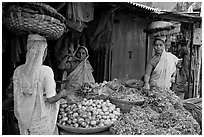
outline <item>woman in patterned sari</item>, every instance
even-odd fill
[[[63,80],[65,80],[66,81],[65,88],[68,90],[76,91],[77,90],[85,83],[91,84],[96,82],[95,81],[94,78],[92,74],[93,70],[90,63],[89,64],[88,58],[89,56],[87,48],[83,46],[80,46],[75,50],[74,55],[75,56],[69,57],[68,56],[64,58],[59,67],[64,70],[65,70],[63,76]]]

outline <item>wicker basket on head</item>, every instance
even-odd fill
[[[16,5],[12,5],[5,11],[4,16],[4,23],[10,31],[18,35],[27,34],[36,34],[36,33],[47,38],[49,40],[54,40],[60,38],[65,31],[66,27],[64,23],[57,19],[51,16],[47,15],[40,14],[39,12],[33,10],[28,8],[22,7]]]
[[[147,35],[155,37],[153,36],[163,36],[179,33],[180,31],[180,24],[175,22],[173,23],[174,22],[160,21],[156,21],[152,22],[148,28],[149,29],[144,29],[144,31]]]

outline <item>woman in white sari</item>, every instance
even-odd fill
[[[156,86],[161,88],[168,89],[171,87],[171,84],[174,80],[175,82],[176,66],[178,62],[178,58],[174,55],[172,53],[168,52],[165,51],[165,45],[166,37],[164,36],[159,36],[161,37],[156,37],[154,41],[154,47],[155,53],[153,57],[151,58],[147,64],[147,65],[144,77],[144,89],[150,89],[150,86]]]
[[[55,90],[56,86],[52,69],[49,67],[42,64],[46,56],[47,44],[46,39],[39,35],[29,35],[28,37],[27,44],[26,63],[17,67],[13,75],[14,85],[14,113],[18,121],[19,129],[21,135],[46,135],[59,134],[56,125],[57,117],[59,108],[59,104],[58,100],[63,97],[67,94],[65,90],[63,90],[59,93],[57,95]]]

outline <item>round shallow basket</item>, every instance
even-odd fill
[[[60,20],[63,23],[67,22],[66,21],[65,17],[61,15],[61,14],[57,12],[57,10],[50,6],[44,3],[38,2],[14,2],[10,3],[8,2],[4,4],[4,6],[3,10],[6,10],[13,6],[14,7],[20,7],[24,9],[28,9],[34,11],[34,12],[39,14],[46,15],[53,17],[56,19]]]
[[[50,16],[40,14],[36,14],[31,12],[27,12],[30,10],[26,10],[19,7],[11,10],[6,14],[4,22],[5,22],[5,24],[10,31],[18,35],[27,34],[38,34],[42,36],[43,36],[49,40],[54,40],[60,38],[64,32],[66,28],[65,24],[58,20]]]
[[[120,108],[123,113],[127,113],[131,111],[129,110],[134,106],[139,105],[143,105],[145,101],[144,99],[142,100],[140,100],[133,102],[121,100],[111,97],[109,98],[110,100],[110,102],[116,105],[116,107]]]
[[[144,29],[144,32],[151,37],[161,36],[165,36],[179,33],[180,31],[180,24],[175,22],[159,21],[156,21],[152,22],[148,28],[149,29]]]
[[[143,86],[143,81],[134,79],[130,79],[132,80],[127,80],[125,83],[126,86],[132,88],[139,88]]]
[[[148,28],[148,29],[143,30],[148,34],[151,34],[159,31],[166,30],[170,30],[174,28],[174,27],[173,23],[165,21],[156,21],[152,22]]]
[[[186,103],[183,103],[183,107],[188,111],[190,112],[193,117],[198,123],[202,128],[202,106],[188,102],[184,102]]]
[[[81,128],[75,127],[65,126],[61,124],[57,123],[58,126],[63,129],[69,132],[77,133],[82,134],[96,133],[104,131],[108,129],[109,129],[112,124],[107,125],[102,127],[86,128]]]
[[[87,95],[86,98],[89,99],[101,100],[105,101],[109,99],[109,97],[104,95]]]

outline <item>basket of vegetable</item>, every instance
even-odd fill
[[[129,112],[132,107],[136,105],[142,105],[144,102],[145,101],[143,97],[138,93],[137,93],[136,89],[132,88],[127,88],[123,86],[120,86],[110,97],[111,104],[112,103],[116,105],[116,106],[120,108],[123,113],[125,113]]]
[[[121,112],[126,113],[128,113],[132,107],[136,105],[140,105],[144,104],[144,99],[139,100],[135,101],[127,101],[118,99],[111,97],[110,98],[111,103],[115,104],[115,105],[121,109]]]
[[[134,79],[129,79],[131,80],[127,80],[125,83],[125,85],[131,88],[141,88],[143,85],[143,81]]]
[[[106,100],[108,99],[110,94],[111,94],[113,90],[111,90],[108,86],[104,85],[93,84],[91,85],[87,83],[83,83],[80,89],[79,88],[76,92],[77,95],[83,97],[83,98],[92,99],[99,99]]]
[[[189,102],[185,102],[184,101],[183,106],[186,110],[190,112],[194,119],[199,123],[200,127],[202,127],[202,106],[200,106],[200,105]]]
[[[109,128],[118,118],[121,114],[119,108],[118,108],[108,100],[104,101],[103,100],[89,99],[84,98],[83,101],[70,105],[68,103],[64,102],[60,104],[60,108],[59,112],[57,125],[61,128],[69,132],[80,133],[94,133],[103,131]]]
[[[58,123],[57,125],[61,128],[69,132],[76,133],[84,134],[93,133],[98,133],[106,130],[110,128],[112,124],[107,125],[100,127],[85,128],[76,127],[66,126],[63,125]]]

